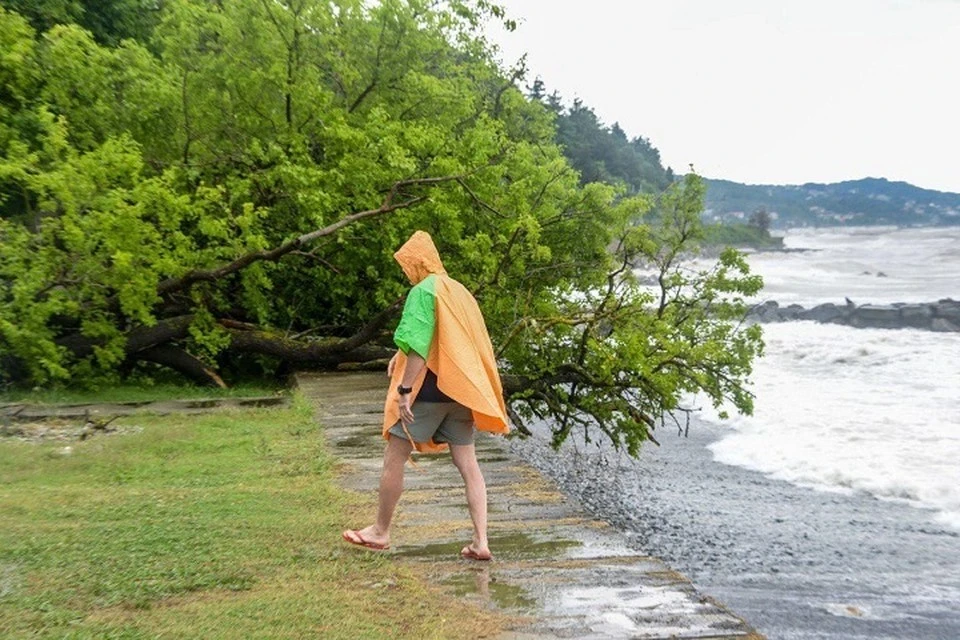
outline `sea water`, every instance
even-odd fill
[[[717,461],[763,472],[787,481],[830,491],[863,491],[880,498],[904,501],[931,511],[931,518],[946,526],[960,529],[960,333],[939,333],[910,329],[893,330],[863,329],[807,321],[764,325],[766,353],[756,364],[751,387],[755,397],[755,415],[721,421],[706,407],[704,418],[724,427],[710,448]],[[766,286],[759,299],[810,306],[826,302],[843,304],[846,297],[857,303],[931,302],[948,297],[960,300],[960,228],[919,229],[863,228],[791,231],[784,236],[787,248],[808,250],[750,255],[751,268],[764,276]]]
[[[759,299],[777,301],[782,306],[795,303],[808,307],[827,302],[844,304],[847,297],[856,304],[884,304],[902,302],[931,302],[950,297],[960,300],[960,227],[903,229],[888,227],[868,227],[864,228],[804,229],[788,231],[784,237],[785,252],[761,252],[749,256],[750,268],[764,276],[764,289]]]

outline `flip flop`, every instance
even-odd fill
[[[461,551],[461,555],[464,559],[480,561],[488,561],[492,560],[493,555],[489,553],[485,554],[481,554],[472,549],[469,545]]]
[[[367,540],[356,530],[347,530],[342,533],[343,539],[351,544],[373,550],[387,550],[390,548],[390,544],[382,544]],[[349,533],[356,537],[354,538],[350,537]]]

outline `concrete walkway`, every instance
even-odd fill
[[[578,505],[561,494],[553,484],[507,450],[502,438],[480,434],[477,441],[478,457],[488,485],[490,546],[496,558],[490,564],[460,560],[459,552],[472,533],[461,480],[448,455],[416,457],[419,469],[407,468],[405,490],[397,512],[390,551],[399,561],[425,563],[428,575],[455,595],[504,611],[512,622],[503,638],[518,640],[528,638],[702,638],[762,638],[748,624],[714,601],[697,592],[689,580],[655,558],[637,555],[626,546],[624,536],[605,523],[589,518]],[[361,373],[337,374],[297,374],[298,386],[317,407],[318,416],[333,451],[342,463],[341,484],[351,490],[376,492],[384,443],[379,432],[387,380],[383,374]],[[343,526],[365,526],[369,522],[350,522]]]

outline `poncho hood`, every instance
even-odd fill
[[[446,273],[438,252],[429,233],[422,231],[416,231],[406,243],[395,253],[394,257],[412,284],[417,284],[431,274],[445,275]]]

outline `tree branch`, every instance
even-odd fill
[[[364,344],[352,349],[344,350],[341,346],[344,341],[338,341],[334,343],[309,343],[288,339],[276,334],[258,330],[241,330],[226,328],[231,337],[230,350],[241,352],[256,353],[273,357],[296,364],[321,368],[332,368],[344,362],[368,362],[373,360],[388,359],[394,354],[395,350],[376,345]]]
[[[501,218],[507,218],[504,214],[482,199],[470,188],[462,177],[457,179],[457,183],[464,189],[473,201],[481,207]]]
[[[329,354],[346,353],[363,345],[371,341],[382,328],[385,325],[393,318],[395,314],[402,306],[406,299],[406,295],[399,298],[372,318],[368,323],[352,336],[330,346]]]
[[[126,334],[125,352],[129,357],[140,351],[175,340],[185,338],[188,334],[189,327],[193,320],[193,314],[186,314],[161,321],[151,327],[143,326],[134,328]],[[57,339],[57,344],[70,350],[79,358],[87,357],[93,354],[93,348],[103,342],[91,339],[78,333],[74,333]]]
[[[137,353],[135,359],[153,362],[173,369],[202,385],[223,388],[228,387],[218,374],[204,363],[186,351],[178,347],[169,344],[149,348]]]
[[[363,219],[392,212],[401,209],[408,208],[426,200],[426,196],[418,196],[409,198],[400,202],[394,202],[404,188],[416,186],[428,186],[458,180],[462,176],[444,176],[446,177],[411,179],[397,182],[392,186],[380,207],[352,214],[326,227],[302,235],[271,249],[252,252],[244,255],[229,263],[213,269],[191,271],[178,278],[165,279],[158,286],[158,294],[162,296],[174,292],[183,290],[200,281],[214,281],[228,275],[239,271],[256,262],[263,261],[275,261],[309,243],[337,232],[342,228]]]

